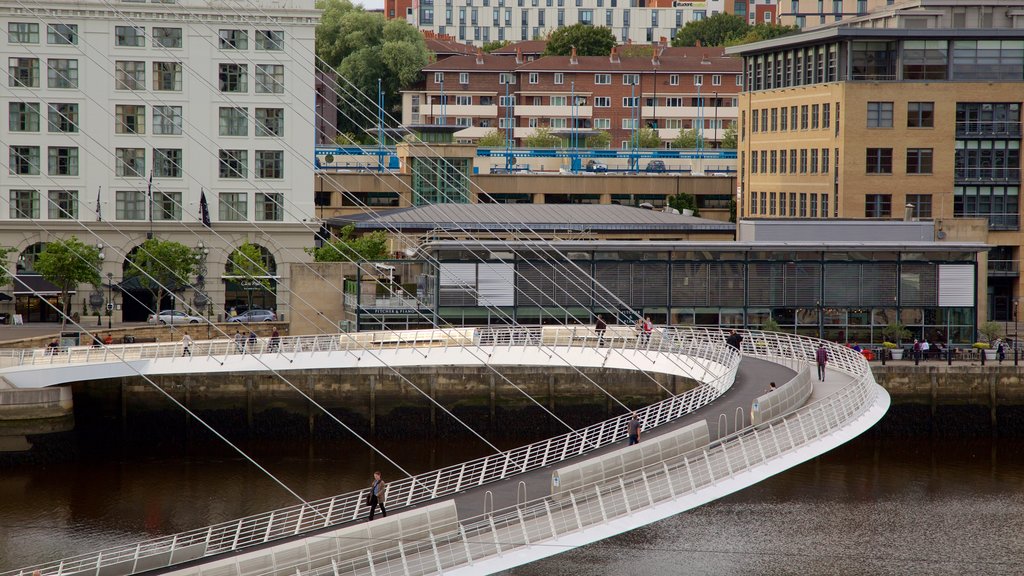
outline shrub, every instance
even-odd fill
[[[891,342],[886,341],[882,343],[882,346],[887,349],[896,349],[897,345],[896,344]]]
[[[976,342],[973,344],[973,348],[978,349],[990,349],[991,347],[990,343],[984,342]]]

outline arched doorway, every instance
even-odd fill
[[[46,247],[46,243],[38,242],[29,246],[19,254],[16,264],[16,275],[13,283],[15,300],[15,313],[21,315],[23,322],[61,322],[61,314],[60,289],[44,279],[34,268],[36,260]]]
[[[278,278],[275,258],[268,249],[260,245],[252,244],[259,252],[259,262],[250,262],[244,258],[240,259],[241,266],[236,266],[237,254],[241,253],[237,248],[228,257],[223,278],[225,286],[225,316],[231,316],[232,308],[237,314],[250,309],[263,309],[277,311],[276,292]],[[248,270],[238,269],[246,266]]]
[[[164,295],[162,303],[159,307],[154,307],[155,298],[152,292],[141,284],[138,277],[127,278],[125,273],[130,267],[131,260],[135,254],[141,247],[137,245],[128,252],[122,264],[122,281],[116,285],[122,296],[122,313],[124,322],[145,322],[153,311],[173,309],[174,305],[173,294],[169,292]]]

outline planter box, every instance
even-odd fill
[[[997,349],[984,349],[985,356],[986,360],[997,360]]]
[[[892,360],[902,360],[904,351],[900,348],[890,349]]]

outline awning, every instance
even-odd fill
[[[143,276],[138,275],[123,279],[121,282],[116,282],[111,285],[113,289],[123,292],[146,291],[150,291],[151,288],[142,285]],[[179,292],[186,287],[174,283],[168,287],[170,292]]]
[[[60,288],[47,281],[40,275],[19,275],[14,277],[13,282],[14,289],[13,292],[16,295],[61,295]],[[74,294],[75,290],[68,292]]]
[[[13,300],[13,297],[9,295],[4,293],[0,293],[0,302],[8,301]]]

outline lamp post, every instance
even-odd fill
[[[714,99],[714,109],[715,117],[713,129],[714,130],[713,134],[715,134],[716,148],[721,148],[721,143],[720,139],[721,137],[718,122],[718,110],[719,104],[717,91],[713,93]]]
[[[1014,366],[1018,366],[1019,359],[1018,346],[1018,310],[1019,300],[1015,297],[1013,300],[1013,306],[1012,313],[1014,324],[1014,335],[1013,339],[1014,359]]]
[[[107,272],[108,286],[107,312],[108,318],[108,329],[112,329],[112,317],[114,306],[112,294],[112,286],[113,272]]]

